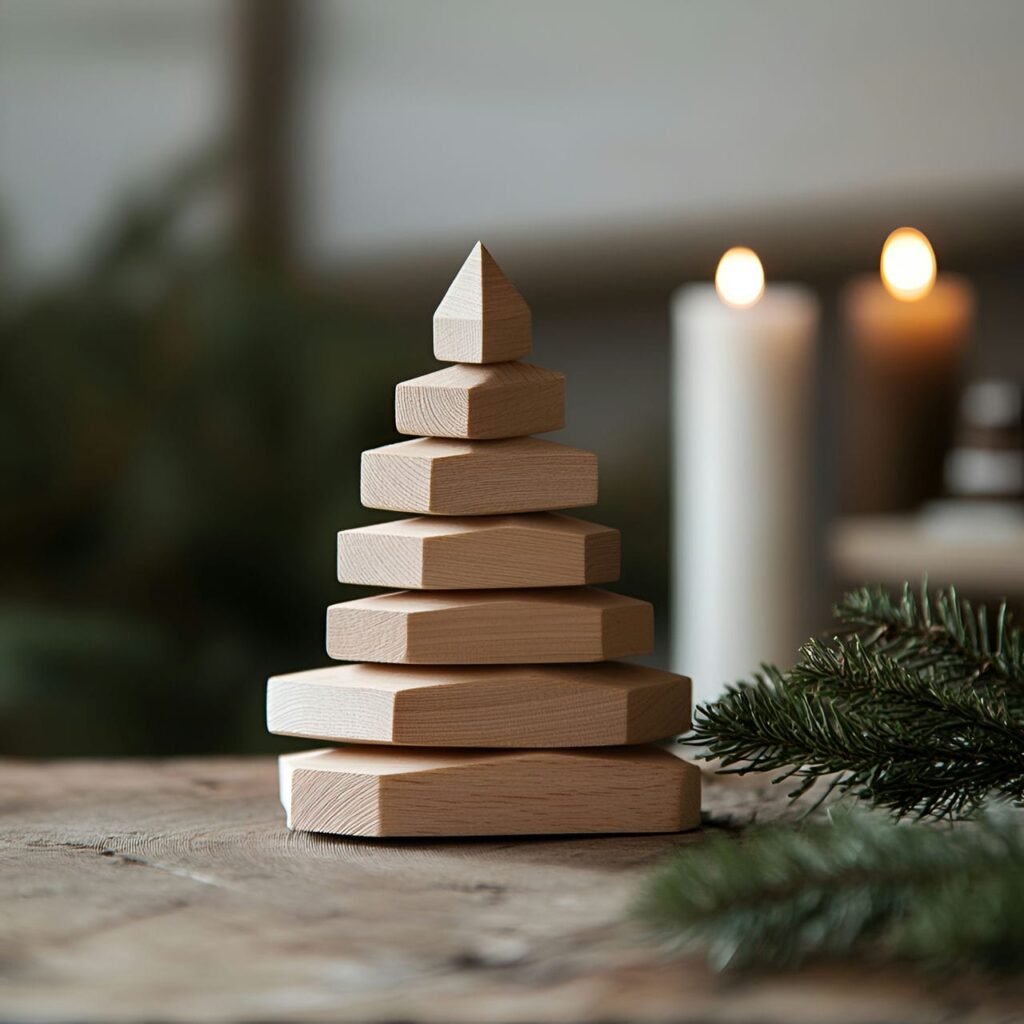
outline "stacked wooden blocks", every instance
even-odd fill
[[[649,652],[653,642],[653,613],[650,604],[590,586],[615,581],[619,572],[619,531],[554,512],[597,502],[597,461],[593,453],[528,436],[564,426],[564,377],[517,360],[531,350],[530,309],[482,245],[476,245],[434,316],[434,353],[454,365],[397,386],[396,428],[417,438],[368,451],[362,457],[362,502],[368,507],[419,514],[415,518],[340,532],[337,575],[342,582],[404,589],[329,607],[326,650],[343,665],[271,678],[268,685],[268,727],[275,733],[342,742],[347,745],[281,757],[281,794],[290,828],[351,835],[416,836],[674,831],[697,826],[700,802],[698,769],[652,743],[689,728],[690,680],[670,673],[611,660]]]

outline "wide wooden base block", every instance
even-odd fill
[[[597,503],[598,469],[594,453],[553,442],[531,437],[484,441],[423,437],[364,451],[361,464],[361,501],[367,507],[394,511],[456,516],[497,515],[581,507]]]
[[[388,837],[675,832],[697,827],[700,820],[700,771],[662,748],[643,746],[590,750],[463,751],[381,747],[345,747],[304,752],[280,757],[280,790],[289,829],[371,837]]]
[[[653,645],[653,609],[650,603],[607,591],[582,587],[524,590],[412,591],[397,592],[331,605],[327,613],[327,653],[337,660],[425,665],[473,665],[593,662],[649,653]]]
[[[654,741],[687,731],[690,726],[690,679],[665,671],[625,663],[609,662],[592,665],[550,666],[538,665],[426,667],[366,664],[345,664],[273,677],[267,683],[267,720],[269,732],[339,742],[385,743],[429,747],[568,747],[613,746]]]
[[[620,535],[616,529],[553,513],[537,513],[508,516],[455,517],[419,517],[342,531],[338,535],[338,579],[343,583],[416,589],[486,589],[570,586],[612,582],[618,578],[620,562]]]

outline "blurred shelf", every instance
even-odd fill
[[[829,555],[833,570],[842,583],[916,583],[926,575],[931,583],[939,586],[953,584],[964,590],[988,595],[1024,593],[1024,517],[980,511],[976,514],[960,508],[955,515],[926,513],[903,516],[876,516],[846,519],[837,522],[829,534]]]

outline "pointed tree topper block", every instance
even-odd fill
[[[434,314],[433,323],[434,354],[439,360],[464,363],[490,363],[514,360],[526,355],[531,349],[531,316],[529,307],[483,245],[477,242]]]
[[[452,366],[399,384],[396,389],[396,427],[400,433],[418,436],[481,439],[507,438],[558,430],[565,426],[565,379],[562,374],[524,363],[510,362],[485,366],[463,365]]]
[[[481,589],[579,586],[616,581],[620,566],[620,536],[618,530],[555,513],[534,513],[510,516],[452,517],[420,517],[342,531],[338,535],[338,580],[343,583],[410,589]]]
[[[457,516],[507,514],[570,508],[596,504],[598,489],[597,459],[593,453],[554,442],[533,438],[484,441],[419,438],[363,452],[361,475],[361,502],[367,507],[398,511]]]
[[[309,751],[280,757],[280,791],[289,829],[346,835],[384,837],[675,832],[698,827],[700,820],[700,770],[661,748],[648,746],[579,750],[488,750],[482,751],[362,746]]]
[[[272,677],[267,684],[267,725],[271,733],[333,741],[445,747],[582,747],[647,743],[685,732],[690,728],[690,682],[688,678],[648,667],[607,661],[596,665],[549,666],[527,665],[427,667],[363,664],[348,664]]]
[[[653,645],[653,608],[648,602],[601,590],[586,588],[556,588],[535,590],[403,591],[331,605],[327,615],[327,653],[338,660],[428,665],[590,662],[648,653]]]

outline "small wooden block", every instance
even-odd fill
[[[591,452],[536,438],[484,441],[420,438],[369,450],[362,454],[361,499],[364,506],[388,510],[457,516],[506,514],[578,507],[597,503],[597,457]]]
[[[698,827],[700,820],[700,772],[695,766],[658,747],[644,746],[590,750],[538,750],[478,751],[380,747],[349,747],[317,750],[280,757],[280,798],[291,829],[356,836],[385,837],[675,832]]]
[[[419,517],[338,532],[338,581],[358,585],[421,589],[480,589],[570,586],[612,582],[618,578],[620,563],[620,538],[618,530],[554,513],[536,513],[510,516],[454,517]]]
[[[484,366],[460,365],[449,367],[399,384],[396,389],[396,427],[401,434],[472,439],[493,439],[515,437],[561,429],[565,423],[565,377],[561,374],[525,363],[509,362]]]
[[[586,747],[647,743],[688,731],[690,723],[691,680],[668,672],[626,663],[608,662],[595,665],[549,666],[458,666],[439,669],[392,665],[348,664],[272,677],[267,684],[267,723],[271,733],[333,741],[450,747]]]
[[[531,590],[402,591],[331,605],[327,614],[327,654],[338,660],[428,665],[592,662],[648,653],[653,645],[653,608],[648,602],[601,590],[586,588],[556,588]]]
[[[483,245],[477,242],[434,314],[433,322],[434,356],[443,361],[466,363],[493,363],[518,359],[531,351],[531,310]]]

